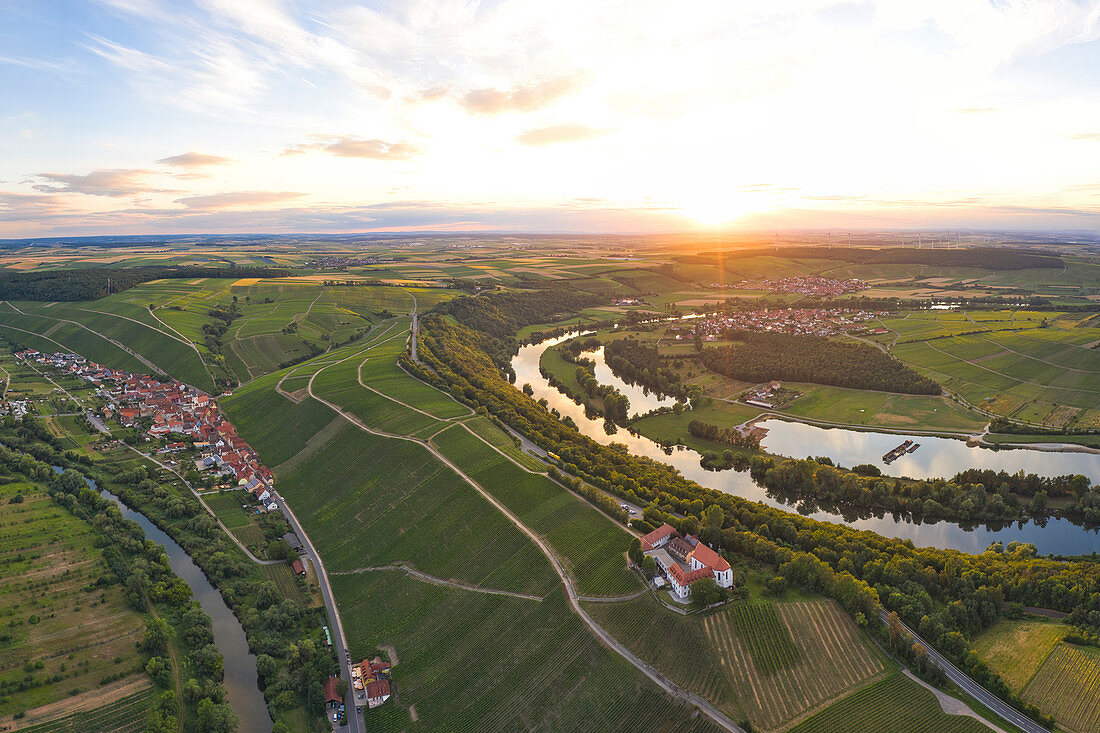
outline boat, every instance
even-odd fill
[[[912,453],[914,452],[919,448],[921,444],[919,443],[914,443],[908,448],[907,453]]]
[[[919,444],[915,444],[910,440],[905,440],[904,442],[890,451],[883,455],[882,459],[884,463],[888,464],[902,455],[915,449],[914,445],[919,446]]]

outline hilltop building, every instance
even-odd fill
[[[645,555],[653,557],[670,585],[672,592],[682,601],[690,597],[692,584],[704,578],[712,577],[720,588],[733,588],[733,573],[730,564],[714,550],[691,535],[680,536],[676,530],[666,523],[641,538],[641,546]]]

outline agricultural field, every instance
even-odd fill
[[[1048,428],[1090,429],[1100,427],[1100,366],[1094,346],[1100,343],[1100,328],[1084,325],[1078,316],[1057,318],[1049,314],[1026,314],[1024,328],[1019,321],[978,321],[993,326],[999,323],[1008,325],[989,332],[944,336],[933,333],[931,338],[923,334],[900,340],[891,350],[896,356],[979,408]],[[1048,317],[1048,326],[1040,329],[1031,318]],[[991,317],[1005,312],[984,313]]]
[[[775,604],[734,603],[710,613],[684,617],[666,610],[648,595],[625,603],[585,603],[586,610],[620,641],[675,682],[705,698],[735,720],[748,718],[757,730],[780,730],[791,721],[840,697],[885,673],[888,665],[850,619],[833,601],[821,600]]]
[[[1100,729],[1100,696],[1096,693],[1100,684],[1100,651],[1093,648],[1075,646],[1063,642],[1056,645],[1023,691],[1022,697],[1056,718],[1060,725],[1076,733],[1089,733]]]
[[[456,474],[415,443],[369,435],[348,423],[279,478],[279,488],[310,534],[330,573],[351,572],[361,568],[406,562],[429,574],[507,590],[545,595],[557,582],[544,557],[519,531]],[[261,401],[272,407],[259,388],[236,394],[224,404],[234,422],[238,414],[253,413]],[[281,456],[270,448],[286,442],[274,435],[276,430],[255,437],[239,422],[238,427],[265,461],[275,463]],[[310,400],[297,405],[281,397],[284,404],[276,411],[291,418],[284,424],[270,419],[288,429],[295,421],[290,417],[316,403]]]
[[[565,562],[581,595],[614,596],[639,591],[640,581],[627,569],[625,554],[632,536],[619,525],[587,503],[541,473],[528,473],[502,456],[461,426],[454,426],[435,436],[431,442],[533,530],[545,537]]]
[[[113,685],[100,691],[98,705],[81,710],[81,703],[73,702],[57,709],[69,713],[59,717],[52,715],[45,722],[36,722],[36,717],[31,715],[19,720],[0,719],[0,727],[7,731],[10,724],[18,723],[17,729],[23,733],[85,733],[92,731],[107,733],[139,733],[146,730],[146,715],[155,692],[146,680],[143,684],[126,683],[122,686]]]
[[[688,709],[663,693],[624,661],[604,648],[569,608],[560,588],[541,601],[477,593],[421,583],[396,572],[333,577],[334,590],[342,609],[352,658],[375,653],[379,647],[393,645],[400,661],[393,669],[401,703],[365,713],[373,731],[398,731],[410,728],[407,706],[415,706],[419,727],[435,730],[492,732],[520,730],[603,731],[648,729],[680,733],[712,731],[716,728],[701,716],[691,719]]]
[[[865,687],[790,729],[788,733],[878,733],[885,730],[894,733],[989,733],[989,727],[973,717],[949,715],[944,712],[934,694],[900,672],[895,672],[888,677]]]
[[[133,649],[143,635],[144,617],[128,608],[118,583],[99,587],[95,581],[109,573],[94,529],[53,502],[39,486],[16,481],[0,484],[0,618],[4,619],[0,643],[0,717],[65,700],[77,705],[83,695],[95,696],[103,678],[118,674],[147,683],[144,670]]]
[[[996,672],[1001,676],[1013,691],[1020,694],[1057,644],[1069,630],[1069,626],[1050,620],[1017,620],[1001,619],[974,640],[974,646],[979,656]]]

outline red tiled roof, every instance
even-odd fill
[[[686,586],[700,579],[713,576],[710,568],[703,568],[685,571],[681,566],[674,564],[667,570],[680,586]]]
[[[369,699],[380,698],[385,697],[390,695],[390,686],[388,680],[377,680],[366,685],[366,694]]]
[[[329,676],[324,683],[324,693],[326,703],[339,703],[341,700],[337,690],[337,679],[333,676]]]
[[[722,572],[731,568],[729,563],[716,552],[712,549],[701,543],[699,543],[693,552],[691,557],[716,572]]]
[[[641,542],[643,549],[652,549],[654,544],[658,542],[662,539],[676,533],[676,530],[670,525],[666,523],[660,527],[645,535],[641,538]]]

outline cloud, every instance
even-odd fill
[[[293,155],[313,151],[327,152],[335,156],[379,160],[405,160],[415,157],[421,153],[421,148],[406,142],[389,142],[378,139],[365,139],[349,136],[338,136],[325,139],[320,142],[294,145],[287,148],[282,155]]]
[[[33,176],[46,182],[34,184],[31,188],[44,193],[77,193],[96,196],[119,197],[142,193],[171,193],[165,189],[150,188],[145,182],[144,177],[155,172],[147,169],[100,169],[84,175],[72,174],[38,173]]]
[[[1092,132],[1094,133],[1084,133],[1073,135],[1072,139],[1076,140],[1095,141],[1100,141],[1100,133]]]
[[[994,107],[965,107],[955,109],[954,111],[961,114],[982,114],[995,112],[999,110]]]
[[[508,90],[492,88],[477,89],[466,93],[461,100],[462,106],[469,111],[478,114],[496,115],[505,112],[528,112],[547,106],[570,93],[580,86],[580,79],[576,76],[563,76],[532,84],[518,86]]]
[[[203,194],[183,197],[175,200],[175,203],[184,205],[188,210],[197,211],[215,211],[219,210],[257,207],[299,198],[307,194],[299,192],[240,191],[214,194]]]
[[[523,144],[533,146],[543,146],[561,143],[584,141],[605,135],[610,131],[604,129],[599,129],[580,124],[562,124],[528,130],[517,136],[516,140]]]
[[[191,168],[222,164],[231,162],[231,159],[219,156],[199,153],[191,151],[186,153],[181,154],[164,158],[157,161],[159,164],[177,167],[187,168]]]

